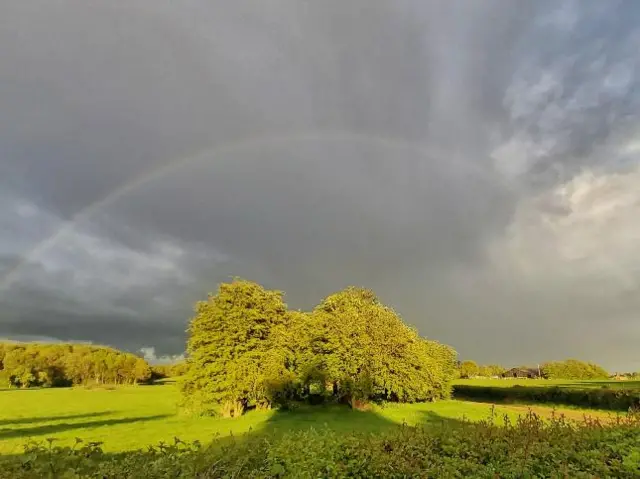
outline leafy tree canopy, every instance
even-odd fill
[[[456,353],[450,347],[420,337],[416,331],[405,324],[392,309],[382,304],[372,291],[353,287],[329,296],[309,314],[287,309],[282,292],[266,290],[256,283],[239,279],[220,286],[217,294],[196,305],[196,314],[189,327],[188,354],[188,371],[181,384],[186,407],[201,412],[222,412],[235,416],[249,404],[268,405],[286,400],[301,400],[312,395],[341,400],[389,399],[403,401],[430,400],[449,396],[449,381],[453,377]]]
[[[381,303],[373,292],[366,289],[350,287],[325,299],[313,312],[314,322],[318,329],[313,341],[312,349],[319,358],[328,378],[336,383],[338,390],[346,394],[350,393],[367,398],[380,398],[407,401],[427,400],[443,396],[445,389],[444,385],[452,376],[455,352],[451,349],[420,337],[416,330],[406,325],[395,311]]]
[[[24,388],[35,386],[46,387],[67,386],[93,383],[100,384],[134,384],[148,381],[151,377],[151,369],[143,358],[111,348],[91,345],[73,344],[6,343],[0,343],[0,374],[7,385]]]
[[[189,369],[181,384],[187,406],[206,413],[217,404],[228,402],[237,403],[240,410],[250,402],[265,401],[267,380],[285,372],[286,351],[281,338],[285,335],[289,314],[281,292],[267,290],[257,283],[239,279],[227,284],[221,284],[216,295],[210,295],[207,301],[197,303],[194,316],[188,330],[189,336],[187,350],[189,357]]]
[[[466,360],[461,363],[459,368],[460,372],[460,377],[465,378],[471,378],[479,375],[480,369],[476,362],[471,360]]]
[[[599,365],[589,362],[580,361],[575,359],[566,359],[568,360],[549,362],[543,364],[541,368],[544,376],[550,379],[572,379],[576,380],[601,379],[606,379],[610,376],[607,371]]]

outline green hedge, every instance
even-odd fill
[[[253,435],[219,441],[206,448],[196,444],[184,444],[178,441],[171,445],[162,445],[146,451],[117,455],[108,455],[101,452],[99,444],[77,444],[73,447],[59,447],[54,444],[30,445],[23,456],[0,458],[0,477],[18,479],[48,477],[93,478],[167,478],[172,477],[241,478],[329,478],[358,477],[411,478],[416,477],[499,478],[568,477],[574,478],[601,477],[640,478],[640,419],[631,415],[613,425],[602,425],[592,421],[578,425],[559,419],[545,422],[532,413],[514,423],[496,425],[491,422],[434,425],[426,429],[403,427],[381,434],[340,434],[330,431],[310,431],[275,435]]]
[[[501,402],[528,402],[562,404],[588,408],[627,411],[631,408],[640,408],[640,391],[630,391],[615,389],[577,389],[554,387],[534,387],[517,385],[512,387],[495,387],[485,386],[455,385],[453,392],[455,398]]]

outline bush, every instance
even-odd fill
[[[455,385],[454,390],[454,397],[462,399],[471,399],[501,402],[528,402],[562,404],[588,408],[627,411],[632,408],[640,408],[640,391],[634,391],[610,389],[575,389],[555,387],[533,387],[516,385],[512,387],[491,387],[464,385]]]
[[[590,420],[577,425],[558,417],[547,423],[531,413],[512,424],[506,418],[502,425],[493,417],[481,423],[440,424],[425,429],[402,426],[383,434],[340,434],[327,430],[290,433],[283,436],[248,435],[241,438],[220,440],[205,449],[198,443],[186,444],[175,438],[173,445],[161,444],[144,451],[113,455],[104,454],[99,443],[83,444],[79,441],[73,446],[58,446],[51,441],[47,444],[29,444],[23,456],[0,458],[0,477],[20,479],[46,477],[107,477],[111,478],[136,477],[154,478],[177,477],[245,477],[249,478],[320,477],[382,477],[397,478],[420,477],[508,478],[523,477],[603,477],[636,478],[640,476],[640,418],[631,415],[609,426]]]

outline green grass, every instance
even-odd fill
[[[196,469],[207,471],[208,477],[247,477],[248,470],[261,471],[256,477],[271,477],[271,470],[288,471],[288,477],[299,477],[300,467],[306,467],[312,477],[322,477],[331,468],[363,477],[381,477],[408,467],[405,477],[411,477],[429,467],[433,477],[447,477],[464,472],[465,477],[494,477],[488,473],[499,469],[509,477],[519,477],[523,470],[566,472],[569,462],[574,471],[588,471],[593,477],[631,477],[640,457],[637,447],[638,423],[613,423],[611,428],[601,428],[600,423],[587,421],[578,429],[568,428],[556,420],[548,420],[553,409],[549,407],[506,404],[495,406],[496,424],[503,426],[502,416],[508,416],[512,426],[494,428],[486,424],[457,426],[462,418],[474,422],[489,418],[493,407],[489,404],[454,400],[420,404],[390,404],[365,412],[352,410],[344,406],[304,406],[294,411],[251,411],[237,419],[201,418],[180,415],[177,406],[179,394],[174,384],[104,389],[81,389],[0,390],[0,478],[44,477],[56,471],[84,468],[81,477],[193,477]],[[238,436],[250,431],[268,435],[247,435],[240,441],[223,441],[201,452],[133,452],[161,442],[173,444],[174,436],[188,442],[196,440],[206,443],[219,437]],[[67,449],[57,450],[57,446],[72,446],[76,437],[89,441],[103,442],[104,455],[87,454],[82,450],[72,453]],[[612,416],[601,411],[564,409],[555,412],[580,421],[585,413],[605,420]],[[19,455],[29,439],[44,443],[42,447],[32,447],[26,455]],[[424,429],[396,428],[398,424],[427,425]],[[48,438],[58,438],[52,449],[44,441]],[[582,438],[580,453],[576,453],[576,439]],[[609,456],[602,456],[599,451],[606,445]],[[530,410],[545,420],[527,414]]]
[[[238,419],[202,418],[180,415],[178,408],[179,393],[173,383],[154,386],[124,387],[113,389],[81,389],[0,390],[0,454],[13,454],[22,452],[22,446],[30,439],[42,441],[52,436],[66,443],[72,443],[76,436],[88,441],[104,442],[104,450],[110,452],[131,451],[164,441],[171,442],[175,436],[186,441],[198,440],[205,442],[221,437],[259,431],[284,432],[313,428],[318,429],[327,428],[337,432],[373,432],[382,431],[403,423],[411,425],[464,419],[478,421],[489,417],[492,405],[455,400],[418,404],[393,404],[375,408],[370,412],[353,411],[343,406],[309,406],[293,412],[265,411],[250,411]],[[527,406],[501,405],[494,410],[500,416],[506,415],[513,419],[527,412]],[[536,412],[544,416],[550,414],[551,408],[535,407]],[[567,410],[567,416],[579,419],[582,413]],[[591,412],[594,416],[603,413]]]
[[[640,381],[591,380],[557,380],[535,379],[495,379],[480,378],[476,379],[459,379],[454,381],[454,385],[480,386],[493,387],[510,387],[517,386],[556,387],[576,389],[587,389],[607,387],[613,389],[636,390],[640,390]]]
[[[20,453],[27,439],[43,440],[52,436],[64,442],[72,442],[76,436],[88,441],[104,441],[104,450],[113,452],[133,450],[163,441],[172,441],[175,436],[188,441],[197,440],[207,442],[217,437],[263,430],[287,431],[313,428],[320,429],[327,428],[340,432],[362,431],[367,432],[381,431],[401,423],[414,424],[461,419],[478,420],[487,418],[490,413],[490,405],[458,401],[405,405],[392,405],[369,412],[354,411],[342,406],[308,407],[293,412],[251,411],[238,419],[200,418],[180,415],[177,406],[179,395],[174,385],[158,386],[123,387],[111,390],[103,389],[78,389],[5,390],[0,392],[0,454]],[[521,412],[505,407],[497,410],[514,418]]]

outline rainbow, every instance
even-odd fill
[[[247,150],[272,147],[289,143],[314,142],[348,142],[362,143],[387,148],[408,151],[424,157],[433,157],[432,152],[428,152],[422,144],[395,138],[383,137],[351,132],[312,131],[283,135],[258,136],[227,143],[204,150],[193,155],[177,158],[148,172],[141,174],[112,191],[102,198],[90,204],[77,213],[71,220],[65,222],[51,235],[39,243],[14,267],[7,272],[0,280],[0,291],[7,289],[19,276],[24,267],[38,258],[74,229],[76,225],[91,218],[100,210],[140,187],[167,175],[189,164]],[[471,169],[477,176],[489,179],[487,172],[474,164],[464,163],[464,169]],[[461,163],[456,158],[447,158],[448,163]],[[492,176],[489,180],[494,182],[498,179]],[[502,186],[509,187],[505,183],[501,182]]]

